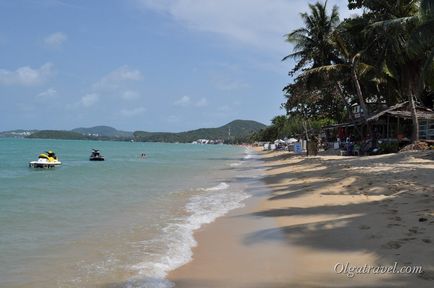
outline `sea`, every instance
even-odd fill
[[[0,287],[122,287],[167,288],[175,285],[165,278],[169,272],[192,260],[192,247],[197,245],[193,232],[231,210],[243,206],[243,201],[251,196],[248,187],[257,177],[253,161],[258,161],[253,151],[244,147],[225,145],[207,145],[96,141],[28,139],[0,138]],[[38,154],[51,149],[57,154],[62,165],[52,169],[33,169],[28,167],[28,161],[37,160]],[[107,160],[99,162],[88,161],[92,149],[99,149]],[[142,153],[146,154],[145,158],[140,157]]]

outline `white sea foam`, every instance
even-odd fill
[[[242,201],[250,196],[246,192],[233,190],[226,182],[222,182],[213,187],[197,189],[200,193],[192,197],[185,206],[187,216],[176,219],[162,230],[162,234],[158,239],[154,239],[154,243],[158,243],[165,246],[165,253],[158,255],[146,255],[153,256],[151,260],[134,265],[132,269],[138,272],[138,277],[130,280],[126,287],[131,288],[135,287],[148,288],[167,288],[174,287],[174,284],[169,281],[165,278],[168,272],[177,268],[192,260],[192,250],[197,244],[193,236],[194,231],[198,229],[203,225],[213,222],[217,218],[222,216],[232,209],[238,208],[243,206]]]
[[[230,186],[227,183],[223,182],[222,182],[217,185],[212,187],[206,188],[202,188],[199,190],[208,191],[215,191],[227,189]]]
[[[244,159],[247,160],[252,158],[252,154],[248,154],[244,156]]]
[[[233,162],[235,163],[230,163],[229,166],[232,167],[237,167],[243,164],[241,163],[243,162]]]
[[[245,160],[247,160],[253,158],[254,154],[254,151],[251,149],[247,147],[246,146],[244,153],[245,154],[247,154],[242,158]]]

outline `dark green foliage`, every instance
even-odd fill
[[[273,141],[277,139],[281,139],[293,137],[297,138],[299,137],[303,138],[304,136],[305,130],[303,125],[305,125],[309,133],[314,134],[318,134],[323,126],[334,124],[334,120],[325,118],[320,119],[316,119],[312,118],[306,121],[301,116],[297,115],[287,116],[281,115],[274,118],[273,117],[272,124],[266,128],[259,131],[253,135],[250,142],[257,141]]]
[[[434,0],[348,0],[349,9],[364,8],[363,14],[339,23],[337,7],[333,7],[329,13],[326,5],[319,2],[315,4],[308,4],[308,13],[300,14],[305,26],[290,32],[287,36],[287,41],[294,45],[293,52],[283,59],[292,58],[297,61],[288,74],[297,76],[284,89],[286,101],[283,105],[290,117],[297,115],[308,121],[315,121],[321,119],[331,119],[336,122],[355,121],[351,111],[351,106],[358,103],[365,112],[361,117],[377,112],[385,106],[391,106],[404,101],[409,101],[413,122],[413,140],[417,139],[417,120],[414,103],[419,101],[432,108],[434,81]]]
[[[90,138],[82,134],[76,132],[59,130],[40,130],[26,137],[29,138],[52,139],[60,139],[81,140],[86,140]]]
[[[75,132],[80,133],[84,135],[96,135],[110,137],[132,137],[133,132],[123,131],[118,130],[112,127],[106,126],[94,126],[96,127],[85,128],[79,127],[81,128],[76,128],[71,131]]]

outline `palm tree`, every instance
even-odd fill
[[[315,75],[321,78],[320,86],[329,85],[326,83],[334,83],[334,93],[340,97],[341,101],[346,108],[350,119],[355,125],[356,131],[360,138],[363,138],[362,131],[358,129],[358,122],[352,111],[351,103],[357,101],[364,112],[361,116],[367,128],[368,134],[372,135],[371,127],[367,121],[370,112],[366,104],[365,98],[363,94],[360,79],[371,73],[374,68],[373,66],[361,61],[369,47],[364,47],[357,42],[363,42],[353,35],[357,33],[355,28],[361,24],[354,25],[352,20],[346,20],[339,25],[329,36],[328,42],[334,47],[335,59],[337,56],[339,60],[334,61],[326,65],[311,68],[304,71],[302,75],[307,77]],[[350,91],[357,96],[357,98],[351,97],[344,90]],[[342,85],[345,81],[348,85]]]
[[[291,75],[302,69],[307,67],[312,68],[326,65],[337,59],[334,53],[334,48],[332,44],[329,40],[332,33],[339,22],[338,6],[333,6],[330,16],[327,13],[327,1],[323,4],[319,2],[313,4],[309,4],[310,14],[306,13],[300,13],[301,17],[304,23],[304,27],[299,28],[286,35],[286,41],[294,45],[293,52],[282,59],[282,61],[289,59],[293,59],[298,61],[294,68],[290,72]]]
[[[288,74],[291,75],[304,70],[327,65],[340,59],[335,55],[333,45],[329,40],[331,35],[339,22],[338,6],[333,6],[330,14],[327,13],[327,0],[324,4],[320,2],[313,4],[308,4],[309,8],[309,13],[301,13],[301,18],[304,23],[304,27],[299,28],[286,35],[286,41],[294,45],[292,53],[284,57],[282,61],[290,59],[296,60],[298,62]],[[309,138],[307,132],[307,122],[308,114],[319,116],[318,109],[320,107],[321,112],[330,111],[330,105],[336,106],[335,96],[327,90],[322,91],[323,93],[310,84],[318,80],[313,77],[298,77],[293,84],[288,85],[283,89],[288,99],[286,106],[287,108],[291,106],[295,107],[299,114],[302,116],[307,139]]]
[[[415,105],[415,99],[418,99],[424,87],[424,76],[432,67],[434,51],[434,0],[406,1],[389,1],[384,2],[391,2],[381,14],[386,20],[377,21],[369,27],[371,33],[377,33],[382,37],[377,37],[378,45],[383,49],[386,60],[385,63],[387,71],[394,71],[394,78],[398,80],[400,93],[408,98],[411,110],[413,126],[412,133],[412,142],[419,140],[419,127]]]

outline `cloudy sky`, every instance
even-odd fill
[[[82,126],[108,125],[125,130],[174,131],[220,126],[234,119],[250,119],[269,124],[271,117],[284,112],[279,107],[284,100],[281,90],[291,79],[286,75],[292,63],[279,61],[291,51],[291,46],[284,42],[283,35],[302,25],[298,14],[307,10],[307,4],[315,1],[289,0],[95,0],[0,0],[0,130],[24,129],[70,129]],[[340,7],[341,18],[348,17],[352,12],[348,11],[344,0],[329,0],[329,6],[336,4]]]

